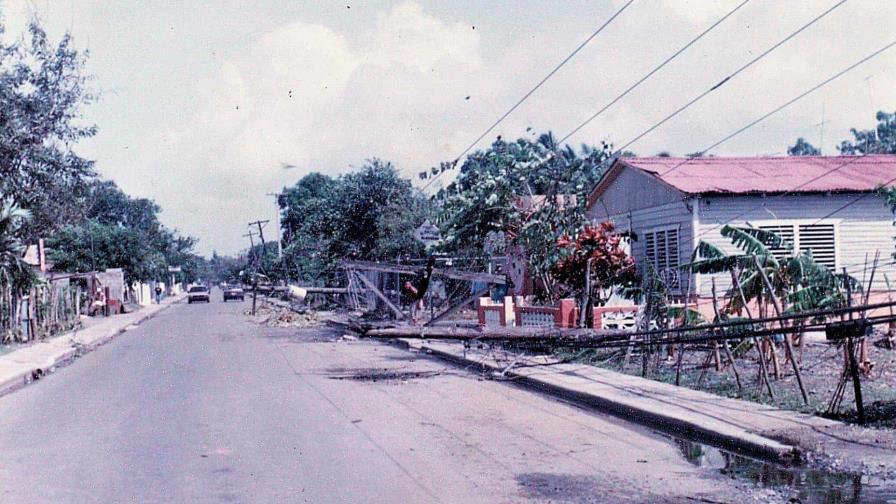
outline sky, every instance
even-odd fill
[[[269,218],[276,227],[275,193],[313,171],[338,176],[374,157],[389,161],[420,186],[416,173],[451,160],[626,2],[622,0],[561,1],[516,0],[394,1],[218,1],[0,0],[6,38],[18,36],[35,15],[55,39],[70,31],[78,48],[89,52],[87,71],[101,100],[84,109],[83,121],[97,125],[99,133],[75,149],[96,162],[97,171],[132,195],[157,200],[164,224],[198,238],[198,252],[231,254],[246,247],[247,222]],[[665,151],[678,155],[701,150],[895,39],[896,1],[850,0],[815,25],[672,120],[628,148],[643,156]],[[560,138],[743,0],[637,0],[477,146],[485,148],[496,135],[515,138],[551,130]],[[733,16],[569,140],[575,146],[609,141],[621,146],[832,5],[836,0],[751,0]],[[832,155],[851,127],[872,128],[877,110],[896,111],[896,47],[710,152],[717,155],[781,155],[800,136]],[[451,180],[450,174],[437,181],[431,189]]]

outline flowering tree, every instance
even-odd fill
[[[574,238],[564,234],[556,243],[562,258],[554,265],[554,277],[582,302],[583,306],[592,302],[598,305],[604,305],[612,292],[613,288],[631,283],[635,279],[636,271],[634,259],[626,253],[622,245],[623,235],[617,232],[614,223],[607,221],[596,225],[586,225]],[[591,292],[587,292],[586,274],[590,259]]]
[[[483,266],[489,256],[506,252],[487,246],[488,237],[499,233],[504,237],[503,244],[524,250],[529,273],[537,282],[538,296],[553,300],[560,294],[552,274],[553,267],[560,258],[556,244],[560,236],[577,232],[586,221],[585,212],[586,197],[606,167],[612,148],[606,143],[598,147],[583,146],[580,150],[558,144],[552,134],[546,133],[534,139],[522,138],[512,141],[497,139],[487,150],[473,152],[461,165],[456,179],[437,194],[438,215],[436,220],[444,234],[443,250],[460,256],[480,258]],[[445,170],[445,164],[433,174]]]

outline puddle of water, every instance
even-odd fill
[[[331,370],[330,379],[343,380],[368,381],[373,382],[383,381],[388,382],[404,382],[409,380],[434,377],[442,373],[439,371],[405,371],[393,368],[374,368],[344,369],[340,368]]]
[[[750,481],[763,488],[791,491],[801,504],[887,504],[896,503],[896,489],[883,489],[869,485],[860,473],[833,472],[796,466],[782,466],[749,458],[695,442],[673,438],[685,459],[696,466],[715,470],[733,479]]]
[[[526,473],[517,475],[517,483],[526,497],[558,503],[576,502],[574,503],[599,502],[599,496],[605,495],[605,490],[597,479],[590,476],[541,473]]]

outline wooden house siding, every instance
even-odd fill
[[[836,230],[837,268],[847,267],[850,274],[860,279],[866,258],[871,262],[876,251],[880,251],[881,260],[872,289],[883,291],[886,287],[884,272],[892,281],[896,281],[896,266],[891,264],[894,250],[894,236],[893,215],[880,197],[876,195],[865,197],[827,219],[820,221],[824,216],[868,193],[848,194],[801,194],[784,197],[776,196],[704,196],[700,198],[699,213],[698,238],[709,242],[730,253],[738,252],[728,239],[721,236],[720,230],[723,224],[763,226],[793,222],[820,223],[833,223]],[[696,291],[701,295],[710,295],[710,282],[704,274]],[[717,274],[716,281],[718,289],[730,288],[730,276]]]
[[[609,219],[622,231],[634,231],[638,239],[631,242],[631,253],[641,269],[646,255],[645,246],[646,242],[645,237],[647,233],[661,229],[674,228],[678,229],[678,264],[686,264],[690,259],[690,252],[694,246],[693,238],[692,214],[684,201],[679,201],[651,207],[638,209],[623,213],[611,214]],[[599,222],[607,220],[607,215],[600,203],[589,209],[588,216],[592,222]],[[680,289],[684,289],[687,281],[685,275],[680,276]],[[640,199],[640,195],[631,194],[632,199]]]
[[[606,216],[621,215],[626,215],[631,211],[658,208],[671,203],[680,203],[687,198],[684,194],[656,178],[635,170],[619,167],[615,173],[607,173],[613,178],[606,190],[596,196],[594,202],[589,209],[589,216],[594,220],[606,220]]]

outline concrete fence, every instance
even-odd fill
[[[518,302],[512,297],[508,296],[501,302],[496,302],[487,297],[480,298],[478,316],[480,326],[485,327],[510,326],[525,327],[542,327],[573,328],[577,326],[579,318],[579,312],[574,299],[566,299],[560,300],[557,306],[531,306]],[[635,329],[638,306],[594,307],[594,329],[614,329],[631,330]]]

